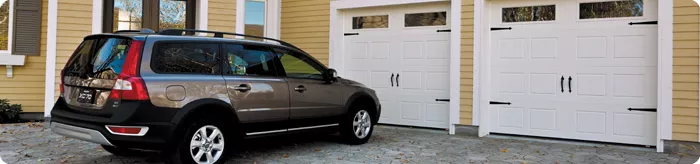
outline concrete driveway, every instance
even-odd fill
[[[632,163],[636,164],[647,163],[691,163],[698,158],[671,154],[655,153],[653,149],[649,148],[576,142],[567,142],[551,140],[529,139],[496,136],[485,138],[455,135],[451,136],[444,131],[385,126],[378,126],[369,143],[357,146],[350,146],[339,143],[337,135],[307,135],[285,136],[249,140],[242,146],[243,152],[234,155],[227,163],[516,163],[520,164],[529,163]],[[144,153],[143,157],[119,157],[111,155],[96,144],[66,138],[51,133],[46,123],[28,123],[26,124],[10,124],[0,125],[0,156],[6,163],[162,163],[157,152]]]

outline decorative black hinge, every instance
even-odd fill
[[[512,30],[512,27],[502,28],[504,27],[494,27],[496,28],[492,28],[489,30],[494,31],[508,30]]]
[[[359,33],[344,33],[344,36],[348,36],[359,35]]]
[[[648,21],[644,22],[630,22],[629,25],[657,25],[658,23],[658,21]]]
[[[490,103],[488,104],[493,105],[511,105],[511,103],[509,102],[502,102],[494,101],[490,101]]]
[[[437,30],[437,32],[451,32],[451,29],[446,29],[448,30]]]
[[[657,112],[657,109],[655,108],[628,108],[628,111],[636,111],[651,112]]]

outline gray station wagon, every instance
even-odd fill
[[[348,144],[364,144],[371,137],[374,125],[378,122],[381,107],[374,91],[357,82],[337,77],[335,70],[328,68],[302,50],[284,41],[240,34],[200,30],[172,29],[156,32],[146,29],[139,31],[119,31],[109,34],[88,35],[70,58],[61,73],[60,95],[51,112],[51,129],[58,134],[99,144],[110,153],[117,155],[133,155],[139,149],[164,151],[170,161],[176,163],[223,163],[227,155],[234,151],[240,140],[251,137],[302,131],[338,131]]]

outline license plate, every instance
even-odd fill
[[[81,89],[79,90],[79,94],[77,100],[77,101],[81,103],[88,103],[92,104],[94,103],[95,91],[96,90],[88,89]]]

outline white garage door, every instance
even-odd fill
[[[375,8],[357,9],[345,12],[344,27],[344,76],[363,83],[376,90],[382,105],[380,123],[435,128],[448,128],[449,103],[445,101],[436,101],[436,99],[449,99],[449,31],[443,31],[449,29],[449,3],[430,3],[432,4],[408,5]]]
[[[614,1],[596,0],[585,2],[573,0],[552,0],[508,1],[494,0],[491,6],[491,58],[491,107],[491,132],[526,135],[622,143],[648,145],[656,145],[656,115],[655,111],[657,96],[657,27],[654,23],[657,19],[657,2],[650,0]]]

